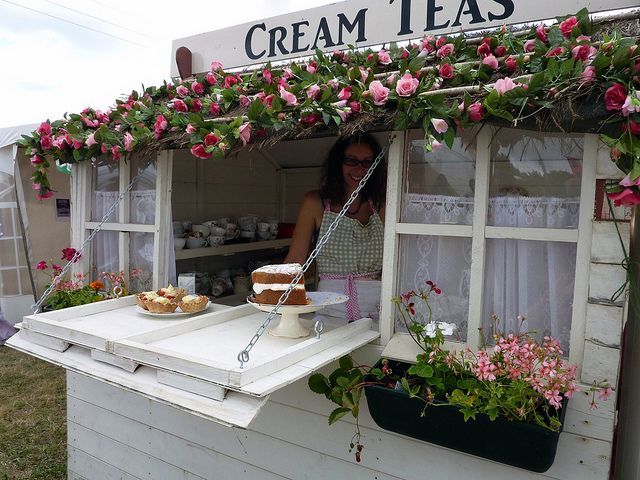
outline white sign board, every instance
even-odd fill
[[[193,72],[199,73],[208,71],[213,60],[221,61],[225,69],[312,55],[316,48],[326,51],[345,49],[350,45],[362,47],[421,38],[427,34],[440,34],[482,29],[507,24],[525,23],[571,14],[585,7],[590,13],[638,6],[638,0],[410,0],[349,0],[328,5],[175,40],[172,45],[171,76],[178,76],[174,53],[180,47],[187,47],[192,53]]]

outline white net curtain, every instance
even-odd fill
[[[491,174],[486,225],[494,227],[576,229],[578,224],[582,149],[581,138],[505,130],[495,136],[492,143]],[[526,331],[552,335],[561,340],[564,349],[568,352],[577,244],[570,242],[536,241],[487,238],[484,255],[485,269],[482,287],[483,309],[483,328],[487,336],[491,331],[490,318],[495,315],[500,319],[499,330],[509,332]],[[420,134],[416,135],[409,153],[410,165],[403,198],[402,223],[471,225],[474,220],[475,152],[472,139],[459,137],[452,151],[424,152]],[[401,241],[402,256],[399,293],[422,287],[426,280],[436,281],[444,292],[432,305],[434,318],[457,323],[459,339],[466,340],[469,299],[472,238],[427,235],[405,235]],[[519,315],[525,316],[524,324],[520,325]]]

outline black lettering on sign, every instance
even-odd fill
[[[266,50],[263,50],[259,53],[254,53],[251,46],[253,34],[256,29],[260,29],[266,32],[266,27],[264,23],[254,25],[249,29],[245,38],[245,52],[248,58],[253,59],[251,60],[256,60],[262,57],[266,52]]]
[[[339,24],[338,45],[343,45],[343,27],[348,33],[352,33],[357,25],[358,30],[356,42],[361,42],[366,41],[365,32],[365,15],[368,8],[359,10],[354,19],[353,22],[349,22],[346,16],[342,13],[338,14]]]
[[[331,36],[331,32],[325,17],[321,17],[314,42],[312,48],[315,50],[318,46],[318,42],[320,39],[324,40],[324,46],[321,48],[326,48],[335,46]]]
[[[514,10],[514,4],[512,0],[492,0],[495,2],[503,6],[504,7],[504,11],[502,15],[496,15],[491,12],[488,12],[488,17],[490,21],[497,20],[503,20],[509,17],[513,14]]]
[[[440,6],[436,6],[435,0],[427,0],[427,10],[426,14],[427,16],[426,23],[426,27],[424,31],[436,30],[445,28],[450,24],[450,20],[443,24],[439,24],[439,25],[435,23],[435,14],[439,11],[443,10],[444,7]]]
[[[410,27],[411,5],[411,0],[401,0],[401,9],[400,26],[400,30],[396,35],[405,35],[413,33]],[[393,4],[394,0],[389,0],[389,4]]]
[[[287,31],[283,26],[279,26],[273,28],[269,30],[270,38],[270,47],[268,57],[272,57],[277,55],[275,50],[277,46],[281,54],[288,54],[289,52],[284,46],[283,42],[287,35]],[[275,37],[279,34],[279,38]]]
[[[460,18],[463,13],[466,15],[471,14],[472,18],[469,22],[469,24],[474,24],[484,22],[486,21],[482,16],[478,7],[476,0],[462,0],[455,20],[451,26],[453,27],[461,25]],[[468,9],[463,11],[463,9],[466,3],[468,3],[469,7]]]
[[[305,51],[309,49],[309,44],[303,47],[299,47],[299,39],[304,36],[304,32],[300,32],[300,25],[310,26],[308,21],[302,21],[298,22],[292,24],[293,36],[291,53],[297,53]]]

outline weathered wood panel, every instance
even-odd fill
[[[620,349],[607,347],[596,344],[590,341],[585,341],[584,358],[582,363],[581,380],[586,383],[607,381],[612,385],[616,386],[619,372],[620,354]]]
[[[74,447],[68,447],[68,480],[91,480],[95,479],[106,480],[139,480],[139,478],[129,474],[114,466],[106,463],[97,458],[92,456],[81,450]]]
[[[620,234],[619,238],[615,222],[594,221],[593,226],[591,254],[591,262],[604,263],[619,264],[623,261],[624,257],[622,246],[620,239],[621,236],[626,251],[629,252],[630,224],[627,222],[618,222],[617,226]]]
[[[623,315],[624,309],[621,307],[607,305],[593,304],[588,304],[587,309],[587,320],[585,338],[594,343],[610,347],[619,348],[622,331]]]

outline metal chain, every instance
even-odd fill
[[[318,241],[315,247],[305,262],[302,266],[302,270],[296,275],[278,301],[265,320],[259,327],[254,335],[245,348],[238,353],[237,358],[240,363],[240,368],[249,361],[249,353],[266,329],[277,313],[279,309],[287,300],[291,292],[295,287],[313,262],[322,248],[347,212],[352,204],[358,196],[360,192],[379,164],[395,138],[395,134],[391,133],[388,138],[388,143],[374,160],[371,166],[360,182],[329,227],[326,232]],[[315,329],[317,336],[321,332],[324,326],[319,326]]]
[[[142,167],[139,172],[130,182],[126,189],[122,192],[103,216],[101,221],[92,232],[85,240],[81,246],[60,272],[53,280],[49,286],[44,292],[40,298],[32,307],[35,314],[39,313],[42,305],[74,263],[80,258],[86,246],[89,244],[114,212],[124,198],[131,190],[137,181],[144,172],[146,166]]]

